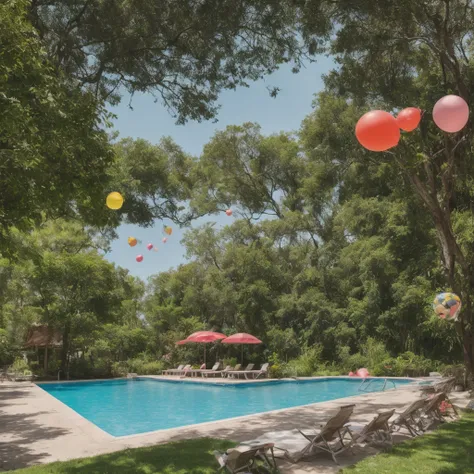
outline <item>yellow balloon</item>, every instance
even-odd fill
[[[172,233],[172,228],[168,226],[166,226],[165,229],[165,233],[169,235],[173,234]]]
[[[117,210],[121,208],[123,204],[124,200],[121,194],[117,192],[112,192],[107,196],[106,201],[106,203],[107,207],[113,210]]]

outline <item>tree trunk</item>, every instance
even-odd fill
[[[67,367],[67,363],[69,350],[70,340],[70,332],[71,326],[68,320],[65,324],[63,331],[63,337],[61,355],[61,365],[60,369],[62,372],[62,376],[66,376]]]
[[[45,348],[44,357],[44,373],[46,376],[48,369],[48,347],[46,344]]]
[[[474,293],[474,271],[467,262],[463,253],[452,230],[450,209],[448,204],[441,206],[437,197],[437,190],[434,180],[429,178],[430,169],[427,169],[427,183],[423,182],[417,175],[408,170],[408,178],[417,194],[425,204],[431,215],[436,230],[448,284],[454,292],[458,293],[461,298],[463,306],[460,321],[455,323],[456,331],[463,348],[464,360],[466,368],[466,378],[465,383],[470,387],[474,386],[474,334],[473,330],[474,316],[474,310],[471,297]]]

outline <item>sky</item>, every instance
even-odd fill
[[[264,134],[298,130],[304,117],[311,112],[314,95],[322,89],[323,85],[321,76],[330,70],[334,65],[331,59],[324,57],[319,57],[316,63],[307,64],[298,74],[292,74],[290,65],[284,65],[278,71],[262,80],[252,83],[249,88],[241,87],[234,91],[224,91],[218,101],[221,106],[218,116],[218,122],[189,122],[184,125],[176,125],[175,120],[160,103],[156,103],[150,94],[135,94],[132,104],[133,111],[129,107],[129,97],[124,97],[121,104],[110,110],[116,115],[115,126],[121,137],[143,138],[152,143],[158,143],[163,136],[169,136],[187,152],[199,157],[203,147],[217,131],[229,125],[238,125],[249,121],[259,123]],[[129,270],[131,274],[146,280],[149,276],[162,272],[186,262],[185,249],[180,242],[186,229],[182,229],[168,221],[156,221],[155,226],[151,228],[141,228],[135,225],[122,225],[118,230],[119,238],[112,243],[111,252],[106,255],[109,260]],[[222,215],[205,217],[193,222],[192,227],[196,227],[210,221],[216,222],[216,229],[231,223],[233,218]],[[167,242],[163,243],[163,225],[170,225],[174,230]],[[130,235],[142,242],[135,247],[129,247],[127,240]],[[276,98],[271,98],[267,88],[279,87],[280,91]],[[149,242],[158,248],[158,252],[149,251],[145,248]],[[141,263],[136,262],[135,258],[139,253],[145,257]]]

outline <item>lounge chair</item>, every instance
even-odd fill
[[[335,463],[339,465],[336,456],[351,447],[350,440],[347,445],[344,441],[345,436],[348,432],[347,424],[353,412],[355,404],[342,406],[339,410],[336,415],[329,419],[325,425],[321,425],[321,428],[315,430],[311,433],[298,430],[310,443],[301,451],[295,455],[287,452],[285,457],[292,462],[297,462],[305,456],[313,451],[318,449],[330,453]]]
[[[351,422],[347,427],[352,440],[351,447],[355,444],[373,444],[380,443],[389,444],[390,448],[393,444],[393,440],[388,422],[395,412],[395,409],[394,409],[378,414],[371,422],[364,426],[359,425]]]
[[[392,422],[390,427],[392,431],[398,431],[402,428],[406,429],[412,437],[414,437],[423,433],[423,427],[421,421],[421,417],[423,410],[427,404],[428,400],[424,399],[414,401],[412,404],[411,404]]]
[[[434,393],[438,393],[443,392],[447,394],[451,392],[456,384],[456,377],[451,377],[428,385],[424,385],[420,387],[420,389],[423,395]]]
[[[216,362],[212,368],[210,369],[202,369],[202,368],[194,370],[191,371],[191,376],[196,376],[200,375],[203,376],[208,373],[212,373],[218,371],[218,370],[220,366],[220,362]]]
[[[232,377],[238,376],[236,377],[239,378],[241,374],[247,377],[247,374],[252,372],[254,365],[254,364],[250,363],[252,364],[248,364],[245,370],[236,370],[232,371],[229,375]]]
[[[180,370],[176,369],[172,371],[170,375],[173,375],[184,376],[190,371],[192,371],[192,367],[191,364],[187,364]]]
[[[223,372],[227,372],[230,371],[231,367],[232,366],[227,366],[223,369],[225,370],[219,370],[220,364],[215,364],[215,366],[210,370],[206,370],[201,372],[201,375],[207,378],[208,376],[212,375],[213,377],[216,376],[221,376]],[[215,369],[213,368],[217,366],[217,368]]]
[[[443,413],[441,411],[441,406],[442,402],[445,402],[451,406],[455,415],[458,416],[458,413],[455,407],[449,399],[446,393],[442,392],[436,394],[427,400],[427,403],[424,408],[423,413],[424,418],[430,421],[436,421],[443,422],[445,421]]]
[[[164,375],[172,375],[176,372],[181,372],[185,366],[184,364],[180,365],[175,369],[171,369],[165,370],[161,373]]]
[[[232,373],[236,371],[240,371],[241,369],[241,364],[237,364],[234,368],[229,369],[228,371],[224,371],[222,375],[224,377],[230,377]]]
[[[264,363],[259,370],[252,370],[244,374],[246,379],[248,379],[250,375],[251,375],[253,379],[257,379],[261,376],[265,377],[268,375],[268,371],[269,363]]]
[[[272,443],[267,443],[253,446],[241,445],[235,448],[227,450],[226,454],[215,451],[214,454],[220,466],[218,472],[225,470],[234,474],[247,472],[254,467],[257,461],[260,460],[274,472],[278,472],[273,452],[274,444]]]

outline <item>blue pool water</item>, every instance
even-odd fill
[[[166,381],[141,378],[134,380],[114,380],[110,381],[37,384],[43,389],[112,436],[122,436],[264,412],[341,398],[361,394],[358,390],[361,383],[361,379],[327,379],[296,381],[274,381],[258,383],[227,385],[214,385],[202,383],[175,381]],[[373,381],[369,387],[370,391],[379,391],[383,389],[384,379]],[[394,380],[397,386],[407,384],[410,380]],[[386,386],[391,389],[394,385],[390,383]]]

